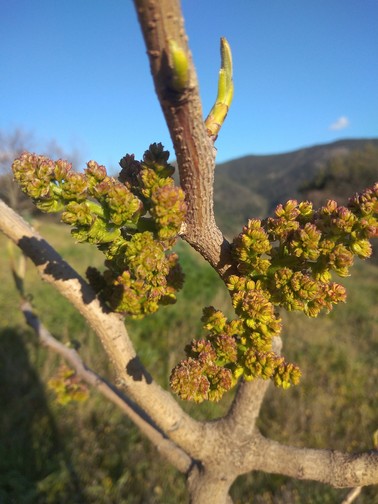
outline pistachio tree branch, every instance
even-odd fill
[[[341,504],[350,504],[360,495],[362,488],[363,487],[355,487],[350,491],[342,502]]]
[[[175,444],[165,436],[157,426],[145,414],[138,406],[119,390],[109,384],[100,376],[86,366],[76,350],[65,345],[52,336],[36,315],[29,302],[23,299],[20,306],[22,312],[28,325],[32,328],[38,337],[39,342],[44,346],[63,357],[70,365],[75,370],[77,375],[89,385],[95,389],[116,406],[127,416],[153,444],[162,455],[174,466],[181,472],[186,473],[191,465],[191,458]]]
[[[0,230],[18,246],[34,263],[42,279],[53,285],[62,295],[67,298],[83,316],[100,339],[114,368],[117,384],[121,389],[125,389],[127,393],[164,432],[168,436],[184,450],[194,456],[199,452],[203,433],[202,425],[189,417],[180,407],[169,393],[156,384],[149,373],[143,367],[136,354],[124,324],[123,317],[106,309],[95,295],[91,288],[32,227],[4,203],[0,199]]]
[[[162,0],[158,1],[134,0],[145,41],[155,87],[173,143],[177,159],[181,185],[186,195],[187,211],[186,225],[182,237],[195,248],[217,271],[222,276],[228,276],[232,263],[229,244],[220,231],[215,221],[213,206],[213,189],[216,152],[213,145],[213,140],[209,137],[204,121],[196,74],[189,49],[179,0]],[[175,84],[179,78],[180,85]],[[184,80],[181,75],[187,75]],[[179,63],[176,62],[179,54]]]
[[[245,473],[254,470],[283,475],[298,479],[306,479],[328,484],[334,487],[341,488],[364,486],[378,484],[378,451],[374,450],[362,453],[345,453],[338,451],[322,449],[299,448],[285,445],[256,434],[250,454],[244,458],[244,465]]]

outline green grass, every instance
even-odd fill
[[[184,477],[178,476],[120,412],[95,392],[91,392],[88,402],[61,407],[45,384],[60,364],[60,359],[39,346],[34,335],[25,325],[18,308],[18,299],[9,270],[4,236],[0,236],[0,303],[2,316],[0,322],[0,503],[53,503],[159,503],[170,504],[185,502]],[[372,448],[372,433],[378,428],[376,412],[378,404],[376,363],[378,346],[377,324],[378,270],[373,264],[359,262],[356,266],[352,278],[345,281],[349,291],[348,303],[335,308],[331,315],[309,320],[302,314],[284,314],[284,354],[299,365],[303,371],[302,384],[287,391],[270,388],[258,423],[263,433],[281,441],[299,446],[322,447],[358,451]],[[140,321],[127,321],[127,327],[142,360],[158,382],[167,387],[170,370],[183,355],[183,348],[191,339],[200,335],[202,308],[210,304],[230,312],[228,294],[216,273],[192,250],[181,242],[178,246],[186,276],[186,284],[175,305],[163,308],[155,315]],[[111,378],[112,373],[101,345],[78,313],[52,287],[41,282],[33,266],[28,265],[26,285],[42,321],[57,338],[65,342],[74,339],[81,343],[80,354],[94,370]],[[328,503],[341,502],[347,491],[331,489],[323,485],[257,473],[239,478],[231,490],[236,503]],[[88,265],[102,265],[102,255],[89,245],[74,245],[67,228],[56,224],[41,222],[40,231],[82,275]],[[226,410],[232,398],[230,393],[219,405],[183,405],[198,418],[214,418]],[[363,490],[358,503],[366,504],[374,500],[374,488]]]

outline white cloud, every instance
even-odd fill
[[[350,124],[350,123],[349,119],[345,116],[340,116],[336,121],[332,123],[329,127],[330,130],[339,130],[347,128]]]

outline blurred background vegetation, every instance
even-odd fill
[[[19,310],[17,293],[12,283],[5,238],[0,235],[0,405],[0,504],[17,504],[87,504],[173,504],[186,502],[184,477],[175,472],[122,414],[93,390],[87,401],[61,406],[47,383],[58,371],[62,363],[60,358],[38,345],[35,335],[26,326]],[[351,277],[342,281],[348,288],[348,303],[336,307],[330,315],[309,321],[303,314],[284,313],[283,350],[288,359],[300,364],[303,374],[301,385],[285,391],[270,387],[258,424],[264,434],[285,443],[316,448],[328,448],[352,451],[368,450],[373,447],[373,434],[378,428],[378,370],[375,365],[378,353],[378,272],[376,260],[356,263]],[[237,233],[248,216],[266,217],[281,196],[311,198],[320,204],[327,198],[343,199],[378,179],[378,142],[353,143],[340,145],[319,146],[317,155],[313,148],[281,156],[267,156],[273,174],[267,179],[267,169],[254,169],[255,156],[251,156],[248,170],[246,161],[236,160],[233,168],[219,166],[217,170],[217,212],[221,227],[231,236]],[[231,307],[227,292],[217,275],[197,254],[183,243],[177,245],[187,280],[176,305],[163,308],[155,315],[140,321],[127,321],[127,327],[143,362],[162,386],[167,387],[170,370],[182,356],[185,344],[201,334],[201,315],[203,306],[213,305],[231,314]],[[80,354],[91,369],[112,380],[112,371],[100,344],[80,316],[52,287],[41,282],[33,266],[28,264],[26,288],[42,321],[57,339],[66,343],[74,341],[80,344]],[[318,503],[341,503],[348,491],[261,473],[252,473],[237,480],[231,491],[235,503],[281,504]],[[55,248],[83,275],[88,265],[101,267],[103,258],[93,246],[73,244],[68,228],[54,219],[42,217],[20,196],[14,204]],[[232,399],[231,393],[221,403],[196,405],[182,403],[183,407],[198,419],[215,418],[226,411]],[[376,487],[364,488],[355,503],[366,504],[378,501]],[[9,193],[0,179],[1,196],[9,201]],[[272,184],[281,188],[281,194],[272,196]],[[281,182],[285,173],[285,189]],[[10,177],[5,170],[1,177]]]

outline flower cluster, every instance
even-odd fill
[[[76,373],[74,370],[63,364],[59,368],[56,374],[48,382],[48,387],[55,392],[57,403],[64,406],[74,401],[77,402],[83,402],[87,400],[89,396],[89,390],[87,386]]]
[[[260,298],[261,303],[259,307],[255,307],[256,311],[266,312],[262,317],[268,324],[256,321],[255,327],[249,327],[242,317],[230,321],[219,311],[212,307],[205,308],[203,318],[204,326],[209,332],[206,339],[193,341],[186,349],[187,358],[182,361],[173,369],[170,379],[171,387],[182,399],[200,402],[206,400],[217,401],[236,384],[239,378],[243,376],[246,381],[250,381],[258,377],[265,379],[272,379],[277,386],[287,388],[292,384],[299,383],[300,371],[295,365],[285,362],[284,358],[274,353],[271,349],[273,336],[275,331],[279,332],[280,322],[274,314],[268,315],[265,309],[266,303]],[[269,334],[268,327],[271,322],[274,331]],[[260,325],[265,326],[263,330],[265,334],[260,333]]]
[[[323,310],[330,311],[335,304],[345,301],[347,295],[343,286],[331,281],[333,272],[342,277],[348,276],[355,256],[365,259],[370,256],[372,250],[369,240],[377,235],[378,213],[378,184],[350,200],[348,207],[338,206],[336,202],[331,200],[315,212],[311,203],[292,200],[276,208],[275,217],[262,220],[251,220],[240,235],[233,241],[233,250],[239,271],[247,280],[257,282],[265,297],[272,304],[286,309],[303,311],[308,316],[315,317]]]
[[[183,191],[175,186],[172,176],[174,172],[174,167],[168,163],[169,152],[163,150],[161,144],[152,144],[149,149],[144,155],[143,162],[136,162],[133,156],[128,155],[121,159],[120,164],[122,168],[119,178],[141,201],[146,212],[149,212],[154,226],[154,232],[161,241],[168,242],[176,238],[185,217],[186,208]]]
[[[175,170],[168,162],[169,153],[159,144],[152,144],[141,162],[136,161],[132,155],[125,156],[120,162],[122,169],[118,180],[108,175],[105,168],[90,160],[83,173],[73,172],[71,165],[63,160],[53,161],[46,157],[24,152],[13,164],[13,173],[23,191],[31,197],[38,208],[46,212],[62,212],[62,221],[72,226],[72,234],[77,241],[93,243],[103,252],[106,258],[104,274],[90,267],[87,274],[92,284],[113,310],[139,317],[156,311],[160,305],[175,302],[175,293],[182,287],[183,277],[176,254],[169,252],[174,244],[185,217],[186,208],[183,191],[175,185],[171,176]]]
[[[257,378],[272,379],[276,386],[286,388],[299,382],[301,372],[297,366],[287,362],[272,350],[273,338],[281,333],[281,322],[274,307],[303,311],[307,316],[315,317],[323,310],[330,311],[335,304],[346,301],[345,288],[332,280],[332,272],[344,277],[348,275],[355,256],[365,259],[371,255],[370,239],[378,236],[378,183],[372,187],[350,199],[348,207],[339,206],[332,200],[315,212],[310,202],[290,201],[276,208],[275,216],[264,220],[252,219],[233,242],[233,252],[239,274],[229,276],[227,283],[237,318],[229,322],[223,313],[211,307],[204,310],[204,328],[209,331],[206,339],[194,341],[186,349],[187,358],[174,367],[171,376],[171,386],[180,397],[198,402],[205,400],[219,400],[225,392],[235,385],[239,377],[243,376],[246,381]]]
[[[343,277],[347,276],[356,256],[365,259],[371,255],[370,239],[378,236],[378,184],[351,198],[347,207],[339,206],[332,200],[315,212],[311,203],[292,200],[277,207],[274,216],[263,220],[251,219],[232,243],[232,251],[237,272],[226,279],[237,319],[228,320],[223,313],[212,307],[204,308],[203,320],[206,338],[192,341],[186,348],[186,358],[172,370],[170,380],[172,388],[181,398],[198,402],[205,400],[217,401],[243,377],[247,381],[259,378],[272,380],[277,387],[287,388],[300,382],[300,369],[273,351],[273,341],[281,332],[281,321],[275,309],[298,310],[314,318],[323,310],[330,311],[337,303],[346,301],[345,288],[331,279],[333,273]],[[174,185],[172,177],[174,169],[168,162],[168,154],[160,144],[152,144],[140,162],[128,154],[119,162],[122,169],[118,180],[107,175],[106,169],[91,160],[83,173],[74,172],[68,162],[60,160],[55,162],[43,156],[24,153],[13,164],[14,175],[21,187],[34,201],[38,208],[46,212],[62,212],[62,221],[72,226],[72,234],[78,241],[93,243],[104,253],[106,270],[102,273],[90,267],[87,272],[90,282],[112,309],[137,317],[156,311],[160,305],[174,302],[183,282],[183,277],[176,254],[170,252],[184,220],[186,208],[182,190]]]

